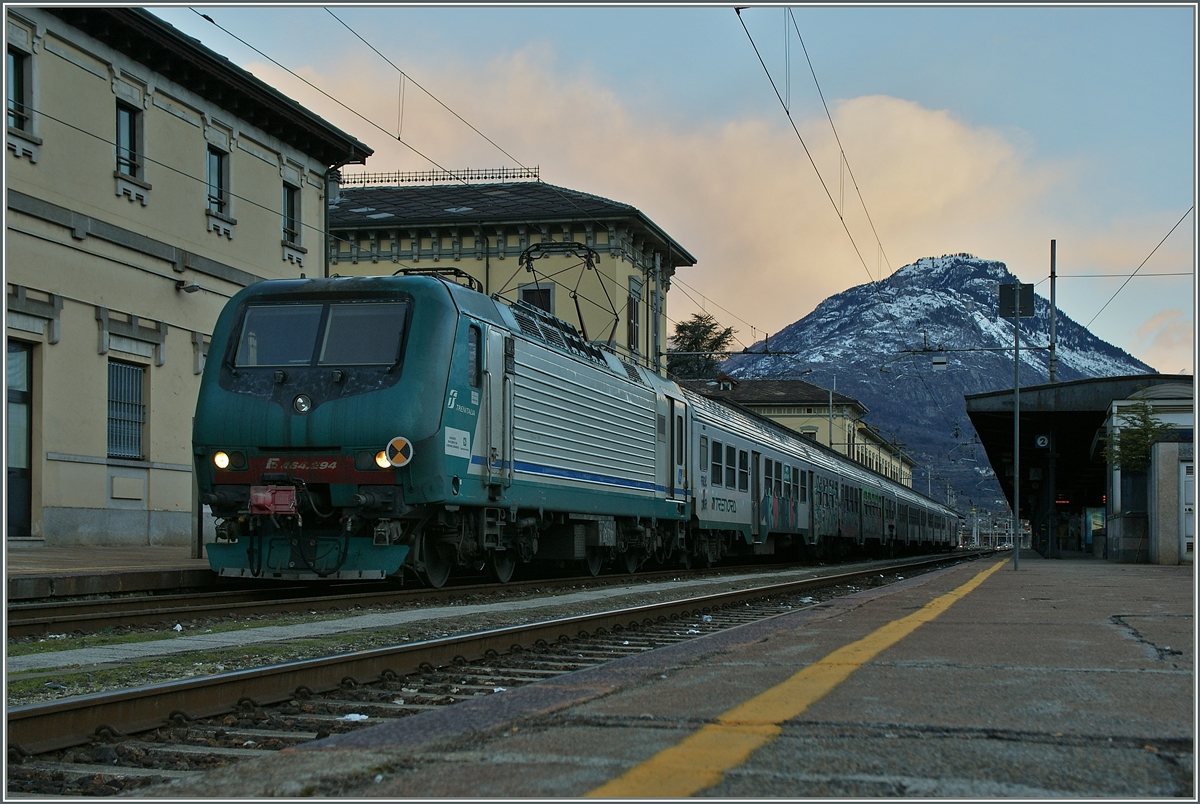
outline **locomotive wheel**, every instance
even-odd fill
[[[599,575],[601,571],[603,562],[603,556],[598,548],[587,548],[585,561],[585,565],[590,575],[594,577]]]
[[[450,573],[453,561],[453,549],[441,543],[434,534],[428,533],[423,536],[422,549],[425,566],[425,573],[428,583],[435,588],[442,588],[447,581]]]
[[[493,550],[490,554],[489,567],[492,574],[499,583],[508,583],[514,575],[517,564],[517,558],[513,551],[507,550],[499,551]]]
[[[624,555],[625,567],[627,572],[631,574],[636,572],[640,563],[639,557],[635,551],[629,550]]]
[[[680,550],[680,562],[685,570],[690,570],[692,566],[693,560],[691,552],[687,549]]]

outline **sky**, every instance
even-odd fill
[[[698,259],[680,272],[668,298],[668,317],[679,322],[702,308],[736,331],[741,346],[800,319],[831,294],[880,278],[923,257],[962,252],[1001,262],[1048,298],[1049,240],[1056,242],[1059,310],[1163,373],[1193,372],[1196,280],[1196,8],[1192,5],[1068,7],[751,6],[737,14],[731,6],[455,7],[378,6],[150,7],[153,12],[372,147],[375,155],[345,172],[538,166],[543,181],[634,205]],[[196,10],[360,114],[349,113],[198,15]],[[1143,260],[1141,271],[1105,306]]]

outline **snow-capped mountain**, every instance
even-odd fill
[[[963,495],[983,507],[999,510],[1005,505],[981,445],[970,445],[976,436],[965,411],[964,394],[1013,388],[1012,319],[998,319],[998,285],[1019,282],[1002,263],[962,254],[920,259],[879,282],[857,286],[824,300],[814,311],[770,338],[769,351],[797,353],[793,355],[733,356],[721,368],[735,378],[788,378],[810,369],[803,379],[859,399],[871,412],[865,419],[890,439],[895,437],[922,466],[915,475],[914,486],[944,500],[947,480],[955,488],[961,508]],[[1056,322],[1058,381],[1155,372],[1151,367],[1100,339],[1059,311]],[[1049,344],[1050,306],[1046,298],[1035,296],[1035,318],[1021,319],[1021,383],[1023,387],[1049,382],[1049,352],[1025,349]],[[931,354],[910,352],[924,348],[946,350],[947,368],[935,372]],[[760,341],[748,351],[762,351],[765,345]],[[926,483],[926,470],[932,470],[933,483]]]

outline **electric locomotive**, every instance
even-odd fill
[[[201,497],[217,521],[215,543],[206,545],[211,567],[222,575],[288,579],[383,578],[410,566],[435,587],[444,584],[453,566],[489,567],[497,578],[508,581],[518,563],[539,559],[583,562],[593,574],[606,562],[618,561],[631,571],[648,558],[682,560],[683,525],[689,515],[683,456],[672,451],[679,387],[583,340],[573,327],[529,305],[503,303],[439,277],[400,276],[263,281],[242,290],[227,304],[215,327],[194,418],[193,444]]]
[[[947,548],[956,512],[742,407],[696,394],[583,339],[574,327],[530,305],[504,302],[434,275],[266,281],[250,286],[231,299],[217,321],[201,384],[192,436],[201,498],[217,519],[215,543],[205,545],[212,569],[222,575],[297,580],[385,578],[409,569],[439,587],[455,567],[488,568],[501,582],[510,579],[517,565],[535,560],[579,562],[595,575],[608,563],[632,572],[647,560],[689,567],[695,558],[706,565],[730,555],[804,554],[836,558],[851,553]]]

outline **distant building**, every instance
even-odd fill
[[[7,6],[6,236],[8,451],[8,546],[72,544],[117,545],[189,544],[195,521],[190,423],[212,328],[222,307],[238,289],[261,280],[321,273],[324,254],[325,175],[332,168],[366,159],[371,149],[143,9],[72,6],[37,8]]]
[[[665,298],[677,269],[697,264],[691,254],[639,210],[627,204],[538,181],[513,180],[537,177],[533,170],[474,171],[345,175],[337,195],[331,198],[329,271],[341,275],[373,275],[407,271],[437,271],[470,275],[482,292],[535,305],[578,327],[590,342],[611,343],[622,356],[656,369],[666,364],[659,354],[666,351],[667,325]],[[547,255],[530,261],[532,272],[519,262],[521,253]]]
[[[869,410],[858,400],[800,380],[737,379],[723,375],[712,381],[683,381],[683,385],[707,396],[733,401],[802,435],[832,448],[871,469],[911,487],[913,470],[916,464],[895,444],[887,441],[877,429],[863,421]]]
[[[1192,386],[1180,382],[1145,387],[1124,399],[1115,399],[1110,403],[1104,427],[1107,439],[1116,436],[1126,424],[1124,412],[1132,405],[1144,403],[1152,407],[1154,419],[1172,428],[1165,439],[1151,446],[1151,465],[1143,471],[1123,472],[1120,467],[1108,466],[1107,531],[1110,557],[1161,564],[1176,564],[1194,561],[1194,399]]]
[[[1020,391],[1020,453],[1013,455],[1013,390],[966,395],[966,409],[1011,507],[1019,493],[1019,518],[1031,521],[1031,547],[1049,558],[1081,553],[1118,562],[1176,564],[1194,561],[1194,379],[1189,375],[1137,374],[1022,387]],[[1123,471],[1107,462],[1104,442],[1129,425],[1126,410],[1140,401],[1151,406],[1156,421],[1168,425],[1169,433],[1151,447],[1150,466],[1145,470]]]

